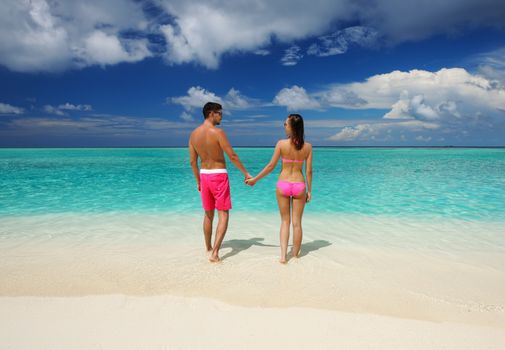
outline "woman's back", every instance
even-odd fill
[[[311,145],[308,143],[304,143],[303,147],[299,150],[297,150],[294,144],[293,144],[290,139],[280,141],[280,149],[282,165],[281,172],[279,176],[279,180],[294,182],[304,182],[303,170],[304,162],[307,158],[310,152]]]

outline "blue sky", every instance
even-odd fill
[[[314,144],[324,146],[447,146],[505,146],[505,2],[496,0],[400,1],[363,2],[349,1],[208,1],[180,0],[134,1],[120,0],[98,1],[6,0],[0,10],[0,147],[185,146],[191,130],[202,121],[201,106],[209,100],[223,103],[225,114],[222,126],[235,146],[270,146],[283,136],[282,122],[290,112],[303,114],[306,124],[306,138]]]

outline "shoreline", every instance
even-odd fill
[[[279,264],[278,215],[234,215],[221,250],[222,263],[212,264],[207,261],[201,230],[201,215],[84,215],[66,214],[18,218],[0,218],[0,299],[37,297],[41,300],[76,298],[90,296],[122,295],[126,298],[154,298],[161,296],[188,298],[202,298],[238,307],[285,310],[296,307],[329,312],[347,312],[440,323],[455,323],[505,330],[505,247],[500,222],[491,223],[438,220],[420,220],[359,216],[307,216],[304,220],[304,236],[300,259],[291,259],[286,266]]]

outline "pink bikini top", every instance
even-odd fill
[[[282,161],[285,163],[303,163],[304,161],[304,160],[288,159],[282,158]]]

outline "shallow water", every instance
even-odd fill
[[[440,217],[470,220],[505,220],[505,149],[333,148],[317,148],[314,152],[313,202],[305,210],[314,213],[381,215],[401,217]],[[195,188],[195,181],[189,166],[187,149],[0,149],[0,216],[57,213],[93,213],[116,212],[145,213],[195,213],[201,211],[199,195]],[[272,212],[277,210],[274,189],[280,164],[278,168],[253,188],[244,185],[242,175],[233,166],[229,165],[232,192],[233,210],[239,212]],[[252,175],[259,172],[271,157],[272,148],[238,148],[237,152]]]

